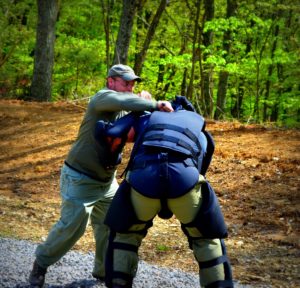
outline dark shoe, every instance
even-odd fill
[[[103,281],[105,281],[105,277],[103,276],[98,276],[97,274],[93,273],[92,272],[92,276],[98,280],[101,281],[105,282]]]
[[[37,261],[35,260],[33,264],[33,267],[29,277],[29,281],[32,286],[37,287],[43,287],[45,281],[45,277],[47,270],[47,269],[42,267],[38,265]]]

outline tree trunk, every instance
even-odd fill
[[[165,71],[165,65],[161,64],[159,64],[158,67],[158,72],[156,85],[156,89],[159,93],[163,84]],[[164,59],[166,55],[165,54],[164,52],[161,52],[159,56],[160,59]]]
[[[111,63],[110,46],[110,38],[111,32],[110,30],[111,16],[109,12],[112,11],[113,11],[114,1],[109,0],[107,1],[101,0],[102,14],[103,23],[105,34],[105,45],[106,57],[106,61],[107,73]]]
[[[238,118],[239,119],[244,116],[243,109],[243,104],[245,93],[246,88],[247,86],[246,77],[242,76],[236,81],[238,83],[237,88],[238,93],[232,97],[232,102],[234,103],[232,106],[231,110],[231,114],[234,118]],[[248,38],[246,43],[246,47],[245,54],[247,55],[249,54],[251,50],[252,40],[251,38]]]
[[[155,33],[155,31],[159,23],[159,21],[167,5],[168,1],[169,0],[161,0],[160,4],[152,21],[149,28],[142,48],[140,52],[136,55],[136,59],[134,67],[134,70],[137,75],[140,75],[142,71],[142,67],[146,57],[147,51],[149,47]]]
[[[219,76],[219,81],[218,86],[217,97],[216,110],[214,114],[214,119],[217,120],[221,119],[222,115],[225,113],[224,111],[226,100],[227,86],[229,75],[230,74],[226,71],[220,71]]]
[[[226,101],[227,86],[229,75],[228,71],[222,70],[224,71],[220,71],[219,78],[218,90],[217,95],[217,105],[214,117],[216,120],[220,119],[222,114],[224,114],[224,110]],[[229,55],[230,57],[231,49],[231,41],[232,39],[230,30],[226,30],[224,35],[224,39],[223,50],[226,51],[226,57],[227,59]],[[227,0],[227,16],[226,14],[227,19],[235,15],[237,7],[237,5],[236,0]]]
[[[187,68],[184,68],[184,71],[182,79],[181,88],[181,94],[179,95],[183,95],[183,96],[187,94]]]
[[[243,115],[242,107],[244,95],[245,93],[245,79],[243,78],[241,78],[237,90],[237,95],[232,95],[232,102],[234,103],[232,108],[231,109],[231,115],[235,118],[240,119],[241,115]]]
[[[51,99],[52,85],[52,76],[54,61],[55,28],[55,26],[57,19],[59,7],[58,2],[60,0],[37,0],[38,8],[38,20],[36,38],[36,43],[34,61],[34,69],[32,82],[31,87],[31,95],[34,100],[41,101],[48,101]]]
[[[147,0],[139,0],[137,4],[137,10],[136,31],[135,52],[136,50],[134,57],[135,55],[135,63],[136,63],[138,55],[138,51],[140,51],[142,47],[143,43],[143,39],[142,39],[145,32],[145,29],[148,29],[147,20],[143,18],[146,18],[147,18],[148,14],[148,13],[147,9],[144,13],[144,5],[146,4]]]
[[[209,116],[210,118],[212,113],[213,107],[213,68],[209,65],[203,65],[203,87],[204,109],[204,116]],[[204,1],[205,11],[205,21],[209,21],[213,20],[214,16],[214,0],[206,0]],[[213,33],[212,31],[208,31],[204,33],[203,34],[203,43],[205,47],[207,47],[211,45],[213,41]],[[204,60],[206,59],[208,55],[203,54]]]
[[[123,0],[123,7],[118,34],[116,43],[114,59],[113,64],[127,64],[128,56],[128,51],[130,43],[132,30],[134,19],[136,12],[137,4],[136,4],[138,0]]]
[[[273,73],[273,64],[270,64],[268,68],[268,78],[266,82],[266,91],[264,97],[263,114],[263,121],[264,123],[267,119],[267,108],[268,106],[266,102],[269,98],[271,85],[271,80],[270,80]],[[275,26],[274,35],[274,39],[271,51],[271,56],[272,62],[274,59],[275,53],[277,45],[277,39],[279,32],[279,25],[277,25]]]
[[[192,57],[192,61],[191,74],[189,84],[187,88],[187,93],[186,97],[189,99],[192,99],[193,94],[194,78],[195,71],[196,53],[196,45],[198,38],[199,25],[200,9],[200,1],[202,0],[198,0],[196,3],[196,15],[194,25],[193,47],[193,51],[192,52],[193,56]]]

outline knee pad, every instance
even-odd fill
[[[227,229],[223,215],[216,195],[209,183],[206,182],[201,185],[202,200],[202,204],[200,209],[194,220],[191,222],[186,224],[182,224],[182,229],[189,239],[192,237],[188,232],[186,228],[190,227],[194,227],[198,229],[202,236],[202,238],[212,239],[219,238],[219,239],[226,238],[228,234]]]
[[[224,272],[225,279],[212,282],[207,285],[205,285],[205,288],[232,288],[234,287],[232,277],[231,267],[227,256],[224,240],[220,240],[221,242],[222,252],[222,256],[219,257],[211,260],[202,262],[198,262],[200,270],[202,270],[210,268],[220,264],[223,264]]]
[[[109,238],[108,245],[105,262],[105,281],[106,287],[111,288],[113,285],[113,279],[117,278],[123,280],[125,284],[127,285],[123,287],[128,287],[128,288],[132,287],[133,277],[133,276],[123,272],[114,270],[114,250],[117,249],[131,251],[137,254],[138,252],[138,247],[129,244],[123,243],[115,243],[114,240],[116,233],[115,231],[111,231],[110,234]]]
[[[117,232],[120,233],[135,233],[140,235],[140,237],[145,237],[149,228],[152,226],[152,220],[145,222],[138,219],[135,214],[130,195],[131,193],[131,186],[125,179],[120,185],[115,195],[108,211],[106,215],[104,223],[110,228],[110,233],[106,255],[105,264],[106,273],[105,280],[107,287],[113,287],[113,279],[120,279],[126,283],[126,287],[132,287],[133,275],[128,274],[123,272],[114,270],[114,250],[120,250],[131,251],[137,255],[138,250],[138,246],[126,243],[117,242],[114,240]],[[137,229],[133,226],[136,225],[143,224]],[[129,228],[134,227],[134,230]]]

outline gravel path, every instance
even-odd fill
[[[34,260],[34,252],[37,245],[28,241],[5,238],[0,238],[0,287],[15,288],[30,287],[27,280]],[[46,283],[44,287],[50,288],[58,288],[63,287],[68,288],[91,287],[95,288],[105,287],[104,283],[97,281],[91,276],[94,254],[92,253],[83,254],[75,251],[70,251],[58,262],[49,268],[46,278]],[[199,287],[199,282],[197,274],[188,273],[178,270],[166,268],[150,265],[143,261],[140,261],[137,276],[134,281],[133,288],[194,288]],[[236,283],[235,288],[252,288],[252,286],[246,285],[240,285]]]

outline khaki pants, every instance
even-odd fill
[[[103,222],[107,211],[118,186],[116,179],[109,185],[101,185],[101,183],[82,174],[64,165],[61,172],[61,177],[60,186],[62,202],[61,209],[61,216],[58,222],[52,228],[45,242],[39,245],[36,250],[36,257],[39,265],[46,268],[59,260],[64,255],[68,252],[84,233],[89,222],[91,222],[93,229],[96,245],[95,261],[93,273],[102,278],[105,274],[105,265],[104,267],[106,248],[107,248],[108,228]]]

